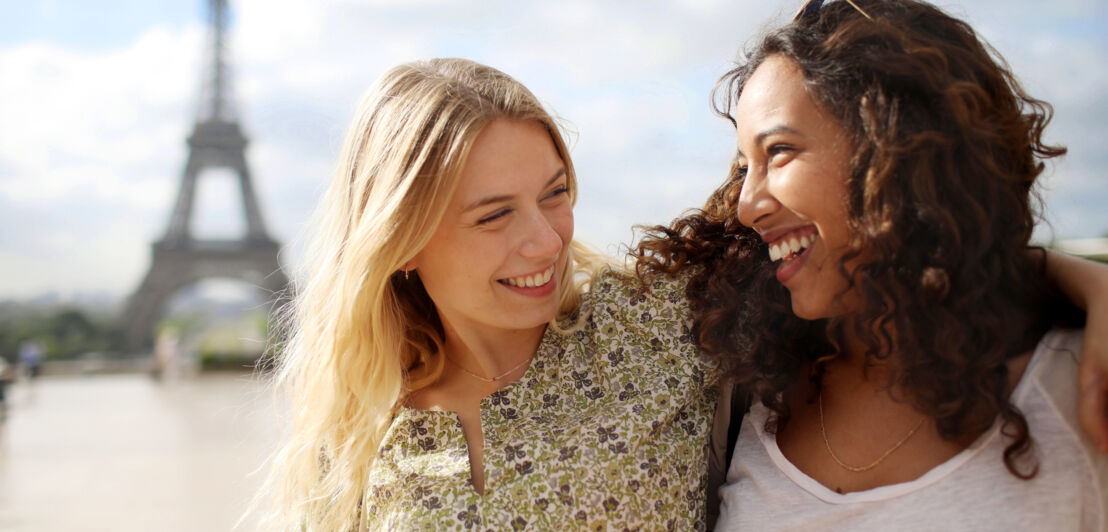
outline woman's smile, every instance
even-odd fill
[[[531,297],[543,297],[552,294],[557,284],[555,265],[551,264],[545,270],[522,276],[511,277],[498,280],[498,282],[514,292]]]

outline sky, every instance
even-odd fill
[[[398,63],[434,56],[462,56],[495,66],[525,83],[566,125],[581,188],[576,214],[576,236],[614,254],[633,239],[632,225],[665,223],[701,203],[726,175],[735,137],[730,125],[710,112],[709,91],[751,37],[794,14],[800,1],[706,0],[564,0],[560,2],[421,0],[233,0],[228,50],[236,112],[250,140],[247,157],[268,231],[286,245],[281,258],[293,272],[301,262],[305,223],[332,173],[344,131],[364,90],[386,69]],[[93,294],[126,297],[149,268],[150,244],[165,232],[187,154],[185,139],[196,121],[207,37],[205,0],[0,0],[0,219],[0,300],[29,298],[49,292],[71,297]],[[1049,167],[1044,189],[1047,224],[1036,233],[1039,241],[1108,235],[1108,102],[1108,2],[1100,0],[937,2],[968,22],[1006,58],[1028,92],[1055,105],[1055,116],[1046,139],[1069,147],[1069,155]],[[201,239],[233,236],[245,227],[231,173],[216,171],[201,176],[193,230]]]

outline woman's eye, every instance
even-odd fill
[[[781,155],[789,153],[793,151],[793,147],[791,145],[783,144],[775,144],[770,146],[767,150],[767,152],[770,158],[774,158]]]
[[[482,218],[477,221],[477,225],[481,225],[489,223],[497,220],[505,216],[511,212],[511,209],[505,208],[487,216]]]
[[[568,193],[568,187],[564,186],[560,186],[550,192],[547,196],[548,198],[552,198],[560,196]]]
[[[732,171],[731,180],[735,181],[745,179],[748,169],[747,165],[737,164],[733,166]]]

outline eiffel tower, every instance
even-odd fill
[[[230,105],[227,66],[224,55],[224,31],[227,0],[210,0],[210,61],[198,119],[188,140],[189,152],[175,206],[165,236],[152,244],[152,260],[150,268],[139,287],[129,298],[123,317],[125,339],[131,351],[142,351],[150,346],[155,326],[164,313],[167,301],[180,289],[206,278],[232,278],[254,285],[272,295],[284,289],[288,283],[278,260],[279,244],[267,235],[244,155],[247,141]],[[246,222],[246,232],[242,238],[231,240],[199,240],[190,233],[198,174],[204,169],[227,168],[237,175]]]

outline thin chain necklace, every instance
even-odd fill
[[[445,359],[450,362],[465,373],[481,381],[489,383],[494,383],[508,376],[532,360],[535,354],[532,355],[518,364],[501,374],[490,378],[475,373],[467,369],[448,357]]]
[[[820,426],[821,432],[826,449],[831,457],[838,465],[847,470],[853,472],[862,472],[867,471],[875,467],[881,463],[900,447],[917,432],[922,425],[926,417],[921,417],[920,421],[904,436],[890,448],[874,461],[864,466],[856,466],[845,463],[834,453],[829,442],[825,429],[822,399],[822,390],[819,395],[819,404]]]

